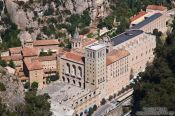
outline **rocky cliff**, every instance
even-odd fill
[[[8,109],[11,111],[15,111],[17,108],[18,107],[22,104],[24,104],[25,100],[24,99],[24,89],[22,83],[17,79],[19,78],[15,76],[8,73],[4,68],[0,67],[0,83],[4,85],[5,85],[5,91],[0,91],[0,97],[2,101],[1,102],[7,106],[7,110]]]
[[[91,16],[92,20],[94,20],[94,21],[98,18],[107,16],[107,15],[109,11],[109,4],[108,0],[66,0],[62,3],[66,5],[61,6],[60,9],[62,8],[63,9],[70,10],[72,14],[73,13],[77,13],[79,14],[83,12],[84,10],[89,9]]]
[[[27,28],[32,27],[36,28],[39,26],[37,20],[35,20],[38,15],[41,17],[42,16],[44,16],[44,14],[46,11],[53,10],[54,14],[53,12],[52,16],[57,15],[61,15],[63,19],[69,15],[66,13],[65,15],[65,12],[68,12],[71,14],[80,14],[84,11],[88,9],[88,10],[90,13],[91,18],[93,21],[93,22],[97,20],[98,18],[102,18],[106,16],[109,12],[109,5],[108,0],[42,0],[36,0],[33,2],[32,2],[28,0],[4,0],[8,12],[10,16],[12,21],[16,24],[22,29],[24,30],[27,26]]]

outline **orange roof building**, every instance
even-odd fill
[[[167,11],[167,7],[160,5],[148,5],[146,9],[146,10],[150,10],[161,11]]]
[[[20,54],[22,50],[22,47],[16,47],[12,48],[9,48],[9,51],[11,55],[16,54]]]
[[[31,71],[35,70],[39,70],[43,69],[41,63],[37,60],[31,60],[33,61],[29,60],[24,60],[25,65],[28,70]]]
[[[138,14],[130,18],[130,22],[132,22],[146,15],[148,13],[144,11],[140,11]]]
[[[15,61],[19,61],[23,59],[21,55],[14,55],[12,56],[4,56],[0,58],[5,61],[6,61],[6,62],[11,60]]]
[[[95,39],[91,39],[88,41],[83,42],[83,47],[89,46],[90,45],[98,41]]]
[[[42,62],[43,61],[49,61],[56,60],[56,56],[52,56],[54,55],[50,56],[41,56],[37,59]]]
[[[22,51],[22,53],[24,57],[37,56],[38,54],[38,50],[35,48],[24,47]]]
[[[84,63],[84,56],[81,55],[77,53],[73,52],[66,52],[63,56],[64,59],[66,59],[77,62],[85,64]]]
[[[59,43],[57,39],[54,39],[50,40],[37,40],[33,41],[33,45],[36,46],[41,46],[54,45],[58,45]]]
[[[120,50],[115,50],[111,51],[108,55],[107,53],[106,64],[109,65],[125,57],[130,55],[131,54],[127,51],[122,49]]]

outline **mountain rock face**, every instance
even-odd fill
[[[109,12],[109,4],[108,0],[56,0],[61,2],[59,4],[54,2],[54,0],[49,0],[44,4],[43,5],[42,0],[34,0],[32,4],[31,4],[29,0],[4,0],[7,10],[8,14],[9,14],[12,21],[13,22],[21,29],[30,28],[38,28],[38,22],[39,21],[35,20],[38,15],[43,16],[42,12],[43,13],[49,9],[50,8],[54,9],[55,12],[59,12],[59,13],[62,17],[64,20],[64,17],[67,17],[67,13],[65,16],[64,13],[66,11],[70,12],[70,14],[80,14],[84,11],[88,9],[89,12],[92,20],[93,22],[97,20],[99,18],[103,18],[107,16]],[[54,16],[55,14],[55,13],[51,15]],[[26,3],[28,5],[23,5]],[[33,15],[36,14],[37,14],[37,16]]]
[[[22,84],[19,80],[18,77],[17,77],[13,75],[8,73],[4,68],[0,67],[0,82],[4,84],[6,89],[5,91],[0,91],[0,97],[2,101],[1,102],[7,106],[7,110],[8,109],[11,111],[15,111],[16,109],[16,107],[18,107],[23,104],[25,103],[24,96],[25,96],[24,93],[24,89]]]
[[[79,14],[83,12],[84,10],[89,9],[91,16],[92,20],[95,20],[100,17],[104,17],[107,16],[107,15],[109,11],[109,4],[108,0],[64,0],[65,8],[66,9],[71,11],[71,13],[76,13],[76,14],[78,13]],[[63,8],[64,10],[64,7]]]

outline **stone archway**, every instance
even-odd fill
[[[79,82],[79,86],[81,87],[81,82]]]
[[[73,80],[73,84],[75,84],[75,80]]]
[[[68,83],[70,83],[70,79],[68,77],[67,79]]]
[[[65,77],[63,75],[62,79],[65,83]]]

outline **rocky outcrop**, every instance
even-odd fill
[[[24,89],[22,84],[18,78],[19,77],[17,77],[13,75],[8,73],[4,68],[0,67],[0,82],[4,84],[6,89],[5,91],[0,91],[0,97],[2,101],[3,105],[4,103],[10,111],[15,111],[16,109],[16,107],[18,107],[23,104],[25,103],[24,96]]]
[[[92,20],[94,20],[94,21],[98,18],[107,16],[107,15],[109,12],[109,5],[108,0],[64,0],[63,3],[63,4],[64,5],[60,6],[60,9],[68,10],[72,13],[76,13],[80,14],[81,13],[85,10],[88,9],[90,12]],[[62,6],[64,8],[61,8]]]
[[[62,1],[60,5],[56,6],[56,3],[52,2],[48,3],[45,5],[44,5],[41,3],[37,3],[37,2],[32,5],[31,6],[27,3],[33,10],[29,9],[21,8],[19,4],[18,5],[19,0],[5,0],[6,7],[12,21],[13,22],[21,29],[23,30],[27,28],[38,28],[38,21],[33,19],[36,18],[33,11],[37,11],[37,9],[40,9],[38,13],[38,16],[41,12],[45,12],[50,7],[52,7],[55,11],[59,11],[59,13],[61,13],[65,11],[69,11],[72,14],[81,14],[83,11],[88,9],[88,10],[90,13],[91,18],[93,21],[93,22],[97,20],[98,18],[102,18],[106,16],[109,12],[109,5],[108,0],[59,0]],[[23,1],[26,2],[26,0]],[[63,17],[64,19],[64,14]],[[20,0],[22,1],[24,0]]]
[[[19,5],[14,2],[11,0],[5,0],[6,8],[10,17],[12,22],[19,26],[21,29],[25,29],[28,23],[28,20],[26,14],[23,9],[19,9]]]

